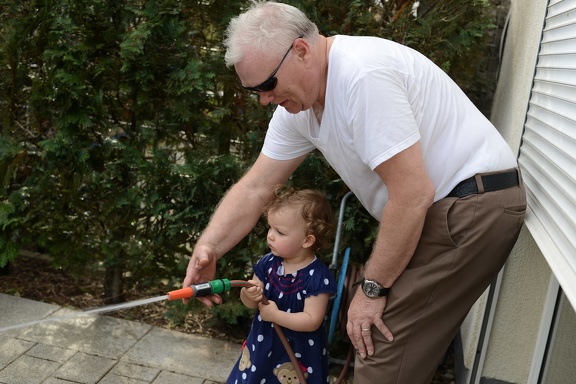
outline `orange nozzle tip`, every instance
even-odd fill
[[[185,287],[187,288],[184,288],[168,292],[168,300],[175,300],[187,298],[191,298],[194,294],[193,288],[189,287]]]

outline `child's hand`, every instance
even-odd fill
[[[270,322],[275,322],[275,316],[279,311],[278,307],[274,301],[268,301],[268,304],[265,304],[261,303],[258,305],[260,313],[261,316],[263,320]]]
[[[263,283],[258,281],[250,280],[248,282],[254,285],[250,287],[243,287],[242,290],[246,298],[254,302],[261,302],[263,298]]]

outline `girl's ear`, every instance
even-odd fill
[[[316,240],[315,236],[310,234],[311,235],[307,235],[302,246],[304,247],[302,248],[308,248],[312,246],[315,242]]]

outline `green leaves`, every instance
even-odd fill
[[[146,43],[152,32],[146,23],[144,23],[137,26],[134,30],[129,32],[125,38],[120,44],[120,56],[125,60],[122,70],[126,71],[130,69],[129,65],[131,61],[137,59],[144,54],[144,50]]]
[[[11,199],[10,210],[3,211],[0,236],[3,261],[14,256],[12,250],[28,242],[40,242],[60,265],[83,270],[101,264],[130,273],[132,283],[148,280],[148,275],[154,275],[156,279],[172,278],[176,262],[186,254],[191,234],[199,230],[190,228],[197,215],[188,195],[190,188],[188,176],[174,172],[173,164],[191,150],[188,144],[197,142],[192,126],[205,119],[211,104],[207,89],[214,89],[213,73],[205,69],[198,50],[211,43],[199,40],[198,31],[212,26],[187,17],[196,11],[186,8],[198,4],[188,1],[121,1],[117,2],[61,0],[39,4],[32,8],[11,6],[9,12],[0,14],[0,23],[5,40],[0,40],[0,61],[9,63],[9,71],[2,72],[2,89],[30,89],[28,93],[2,93],[0,97],[1,127],[9,135],[1,140],[0,175],[2,179],[0,201]],[[216,183],[225,188],[238,173]],[[42,33],[36,45],[29,44],[29,37]],[[120,297],[122,292],[106,292]],[[190,137],[190,142],[182,141],[183,136]],[[106,276],[119,276],[116,271]]]
[[[57,264],[82,271],[106,267],[110,278],[124,277],[124,288],[140,284],[159,284],[161,278],[179,286],[191,249],[220,199],[258,155],[274,107],[260,105],[257,98],[241,89],[235,72],[224,66],[222,40],[228,21],[248,5],[247,0],[229,2],[184,0],[58,0],[43,2],[23,0],[4,3],[0,18],[0,266],[14,258],[23,244],[38,243],[47,249]],[[394,1],[297,0],[289,2],[302,8],[318,24],[323,35],[342,33],[380,36],[411,45],[452,71],[480,46],[483,32],[491,25],[481,0],[422,0],[414,18],[411,1],[403,8]],[[289,182],[296,187],[324,189],[336,210],[347,189],[319,153],[312,153]],[[346,209],[342,246],[353,246],[353,257],[360,261],[369,255],[376,224],[353,198]],[[266,227],[262,221],[221,263],[219,270],[239,279],[249,277],[251,264],[266,250]],[[223,317],[243,316],[234,306],[220,311]],[[112,281],[106,286],[121,289],[122,285]],[[121,297],[121,292],[109,292],[110,296]]]

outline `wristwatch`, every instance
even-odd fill
[[[361,284],[363,293],[369,298],[374,298],[383,297],[387,295],[390,289],[391,288],[386,288],[381,285],[377,282],[372,280],[367,279],[363,279]]]

